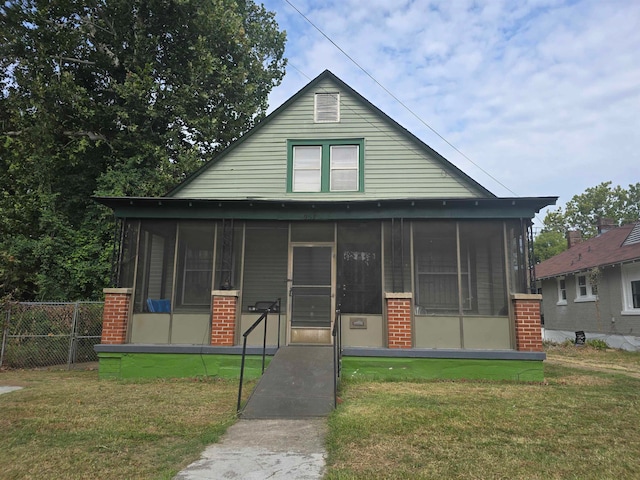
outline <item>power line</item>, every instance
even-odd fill
[[[373,81],[420,122],[447,144],[455,151],[490,178],[515,196],[520,196],[476,163],[431,126],[409,107],[388,89],[383,85],[371,74],[366,70],[353,58],[333,40],[321,29],[317,26],[293,4],[288,0],[284,1],[289,5],[346,57]]]

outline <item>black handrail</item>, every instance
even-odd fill
[[[280,330],[280,307],[281,299],[279,298],[272,303],[252,325],[243,334],[244,339],[243,344],[239,389],[237,401],[237,413],[239,413],[241,409],[241,402],[243,382],[244,370],[248,335],[264,320],[263,344],[262,359],[262,373],[264,373],[265,368],[266,346],[267,322],[269,312],[275,311],[274,308],[277,304],[277,310],[279,319],[278,324],[278,346],[279,348]]]
[[[337,394],[338,388],[338,381],[341,375],[342,347],[342,343],[341,338],[342,334],[341,319],[341,310],[337,309],[332,333],[333,339],[333,350],[334,372],[334,408],[337,408],[338,398]]]

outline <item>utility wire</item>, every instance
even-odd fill
[[[518,195],[486,170],[476,163],[431,126],[374,77],[322,30],[317,26],[294,5],[288,0],[284,1],[289,5],[346,57],[373,81],[420,122],[436,135],[454,150],[473,165],[498,184],[517,197]]]

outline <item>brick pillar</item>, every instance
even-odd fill
[[[541,305],[542,295],[536,294],[512,294],[512,298],[515,320],[516,350],[520,351],[539,352],[543,351],[541,323],[541,313],[540,309]]]
[[[102,344],[122,344],[126,343],[127,329],[130,311],[130,305],[132,293],[132,288],[105,288],[103,291],[105,295],[101,341]]]
[[[412,337],[412,293],[408,292],[385,292],[386,305],[388,348],[412,348],[413,344]]]
[[[211,345],[227,346],[231,346],[235,345],[236,318],[239,291],[235,290],[215,290],[211,292],[213,297],[212,307]]]

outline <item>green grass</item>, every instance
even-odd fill
[[[640,354],[569,349],[549,353],[555,362],[545,364],[545,382],[534,383],[454,381],[402,382],[378,382],[344,378],[341,395],[342,403],[329,419],[327,479],[439,479],[443,478],[506,479],[613,479],[640,478],[640,397],[640,380],[632,376],[640,361]],[[626,365],[630,370],[620,373],[616,371],[598,371],[562,363],[563,358],[573,362],[577,356],[600,365]]]
[[[544,382],[533,382],[425,379],[414,374],[420,370],[400,369],[403,375],[382,375],[379,364],[377,380],[344,372],[340,406],[329,418],[327,479],[458,479],[640,479],[640,353],[557,346],[548,348]],[[121,479],[168,479],[198,457],[206,445],[215,442],[234,420],[237,380],[202,378],[163,380],[98,380],[97,371],[19,371],[0,371],[0,385],[22,385],[25,389],[0,396],[0,475],[1,479],[80,478]],[[392,362],[390,373],[404,363]],[[249,383],[245,389],[247,396],[253,386]]]
[[[0,477],[4,479],[38,479],[42,478],[89,479],[169,479],[188,464],[198,458],[205,446],[216,441],[235,420],[235,405],[238,380],[194,379],[123,381],[98,379],[97,371],[8,371],[0,372],[0,385],[24,386],[24,389],[0,396]],[[253,385],[247,385],[246,392],[250,392]]]

